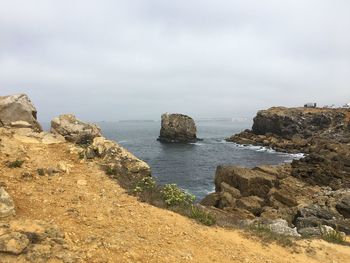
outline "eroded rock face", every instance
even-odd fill
[[[253,195],[264,198],[270,190],[276,183],[276,177],[270,174],[265,173],[244,168],[235,166],[218,166],[216,172],[215,181],[216,191],[219,192],[222,190],[222,182],[223,182],[232,187],[238,189],[238,190],[242,196],[251,196]],[[231,194],[232,190],[227,192]]]
[[[78,119],[72,114],[65,114],[55,118],[51,122],[51,132],[55,134],[59,134],[63,136],[67,141],[73,142],[79,144],[87,144],[91,143],[94,138],[102,136],[100,129],[97,125],[84,122]]]
[[[47,262],[51,260],[56,261],[58,259],[62,259],[58,262],[77,262],[77,256],[70,250],[65,238],[63,231],[53,224],[42,220],[31,220],[27,219],[25,220],[15,220],[8,223],[0,224],[0,259],[2,255],[11,254],[18,255],[18,262],[24,262],[24,258],[30,262]]]
[[[318,133],[325,132],[330,129],[334,129],[335,130],[344,126],[346,122],[344,112],[330,109],[316,109],[294,108],[275,107],[267,110],[259,111],[254,119],[254,123],[252,129],[253,133],[259,135],[263,135],[270,133],[287,138],[292,138],[290,137],[298,133],[304,137],[309,137],[314,133]]]
[[[147,176],[151,176],[151,170],[148,164],[143,161],[139,159],[115,142],[107,139],[103,137],[95,137],[91,145],[83,152],[85,158],[90,159],[96,157],[101,158],[103,163],[106,168],[108,173],[116,177],[123,186],[128,187],[137,181]]]
[[[194,120],[190,117],[186,115],[180,114],[170,114],[166,113],[161,116],[161,126],[160,135],[158,140],[162,142],[193,142],[197,141],[197,137],[196,132],[197,132],[196,127]]]
[[[272,219],[276,224],[274,232],[280,232],[281,234],[297,236],[299,235],[294,228],[295,226],[301,233],[310,231],[308,229],[322,225],[337,228],[346,233],[350,233],[349,202],[350,191],[346,190],[339,190],[335,191],[328,187],[313,186],[306,182],[292,176],[292,168],[290,164],[275,166],[262,166],[251,169],[234,166],[218,166],[216,173],[215,180],[216,192],[209,195],[201,202],[203,205],[212,206],[234,214],[243,220],[258,220],[265,224],[270,224]]]
[[[15,208],[14,203],[12,199],[8,193],[6,192],[4,188],[0,187],[0,218],[9,217],[7,216],[14,215],[15,213]]]
[[[0,96],[0,126],[16,126],[20,125],[21,126],[26,125],[24,126],[29,127],[39,131],[43,130],[37,120],[37,111],[27,95],[25,94],[15,94],[17,95],[4,96]]]

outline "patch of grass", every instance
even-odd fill
[[[24,160],[20,160],[18,159],[12,162],[9,162],[7,166],[10,168],[18,168],[22,167],[22,166],[24,162]]]
[[[205,225],[210,226],[215,224],[216,220],[214,216],[200,208],[198,206],[192,205],[191,208],[189,217],[194,219],[199,222]]]
[[[263,224],[259,223],[255,224],[254,224],[249,227],[249,232],[253,234],[259,238],[264,244],[267,243],[275,242],[282,246],[287,247],[291,247],[294,243],[291,237],[290,237],[272,232],[270,228],[267,226]]]
[[[166,205],[170,207],[173,206],[177,206],[188,207],[192,204],[195,199],[195,196],[186,192],[178,187],[176,184],[166,184],[161,191],[161,194],[164,201]]]
[[[321,236],[325,241],[332,243],[341,244],[345,244],[347,243],[345,237],[338,229],[332,230],[333,229],[328,229],[321,227],[320,226]]]
[[[139,181],[137,183],[133,190],[134,193],[141,193],[145,191],[149,191],[153,190],[156,186],[156,183],[153,177],[149,176],[143,178]]]

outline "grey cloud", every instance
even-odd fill
[[[300,105],[307,101],[316,101],[322,104],[340,104],[350,101],[350,19],[348,15],[350,2],[345,0],[280,1],[276,0],[262,1],[257,0],[235,1],[184,0],[172,1],[151,0],[115,1],[36,1],[0,0],[0,94],[23,92],[29,93],[39,110],[39,118],[47,121],[55,115],[65,112],[74,112],[83,118],[92,120],[141,119],[157,119],[162,112],[169,111],[185,112],[197,117],[219,117],[252,116],[256,110],[274,105]]]

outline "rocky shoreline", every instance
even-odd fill
[[[350,235],[350,198],[348,166],[349,155],[347,139],[349,128],[347,111],[334,121],[331,115],[329,125],[324,127],[324,117],[320,117],[323,131],[311,136],[290,133],[274,135],[268,125],[258,124],[267,129],[264,135],[262,128],[244,132],[234,136],[236,143],[250,141],[259,146],[261,138],[265,138],[263,145],[273,147],[276,138],[281,138],[294,146],[290,149],[301,151],[294,142],[297,135],[307,142],[303,147],[306,157],[292,163],[276,166],[263,166],[250,169],[230,165],[217,167],[214,192],[202,200],[201,205],[193,204],[194,197],[171,184],[163,186],[157,185],[151,175],[151,170],[148,164],[139,159],[115,142],[104,138],[99,128],[94,124],[83,122],[71,114],[61,115],[51,121],[51,132],[43,132],[36,118],[36,109],[27,96],[21,94],[12,96],[0,97],[0,155],[3,160],[0,179],[0,257],[8,262],[98,262],[100,256],[106,260],[129,256],[119,243],[128,241],[134,232],[134,227],[141,223],[137,230],[152,235],[161,225],[159,219],[165,216],[175,225],[182,217],[173,219],[174,215],[152,210],[159,214],[153,226],[144,227],[145,219],[150,215],[149,208],[137,201],[135,197],[157,207],[166,208],[208,225],[228,226],[264,224],[275,233],[286,236],[320,236],[326,231],[340,231]],[[191,127],[184,137],[180,132],[181,142],[197,139],[195,125],[186,115],[185,127]],[[111,236],[107,243],[103,239],[114,231],[115,222],[119,225],[130,224],[130,233],[118,232],[123,238]],[[139,209],[124,208],[124,203],[116,204],[125,192],[133,195],[123,199]],[[195,231],[199,226],[191,222],[187,231]],[[119,256],[113,257],[103,254],[105,248]],[[155,236],[152,242],[158,245],[159,236]],[[10,119],[10,110],[17,111]],[[119,221],[112,221],[122,212]],[[162,249],[158,258],[164,258]],[[164,232],[171,229],[166,224]],[[142,248],[146,237],[142,236]],[[215,238],[218,230],[213,229]],[[137,214],[137,221],[131,218]],[[138,209],[144,211],[139,216]],[[74,233],[65,231],[70,228]],[[339,126],[339,119],[344,121]],[[97,236],[88,233],[99,233]],[[149,227],[154,229],[148,233]],[[76,238],[77,233],[82,237]],[[119,189],[119,184],[124,190]]]
[[[256,145],[268,147],[279,151],[291,153],[305,153],[305,157],[288,164],[276,166],[262,166],[251,169],[232,166],[219,166],[216,171],[215,180],[216,191],[205,198],[201,203],[227,211],[239,216],[240,220],[247,223],[259,221],[268,224],[273,224],[275,220],[285,220],[290,229],[296,227],[295,234],[320,235],[320,226],[332,227],[350,235],[350,117],[350,109],[321,109],[273,107],[267,110],[259,111],[254,119],[252,130],[246,130],[227,139],[227,141],[245,145]]]

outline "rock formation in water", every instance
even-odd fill
[[[178,142],[183,143],[190,142],[194,142],[198,141],[196,133],[197,132],[196,127],[194,120],[190,117],[186,115],[180,114],[172,114],[166,113],[161,115],[161,126],[160,135],[158,140],[162,142]]]
[[[72,142],[79,144],[84,144],[91,143],[94,138],[102,136],[100,129],[97,125],[84,122],[78,119],[72,114],[65,114],[55,118],[51,122],[51,132],[55,134],[59,134],[63,136],[67,141]]]
[[[329,186],[335,190],[346,187],[350,187],[350,131],[348,128],[350,124],[350,109],[329,109],[291,108],[275,107],[263,111],[259,111],[255,118],[252,130],[247,130],[226,140],[242,144],[250,144],[270,147],[279,151],[292,152],[300,152],[308,154],[304,159],[292,161],[292,172],[293,176],[304,180],[311,184],[323,186]]]
[[[39,131],[43,130],[37,120],[37,111],[27,95],[23,94],[15,94],[17,95],[4,96],[0,96],[0,127],[2,126],[25,127],[29,127]]]
[[[304,158],[279,166],[264,166],[251,169],[232,166],[219,166],[216,171],[215,180],[216,192],[206,197],[201,203],[210,205],[239,215],[241,219],[267,220],[285,219],[291,227],[297,227],[299,233],[320,234],[319,225],[329,226],[350,234],[350,208],[349,204],[350,196],[350,134],[349,129],[350,109],[327,109],[291,108],[275,107],[267,110],[259,111],[254,120],[252,130],[247,130],[233,136],[226,140],[242,144],[249,144],[270,147],[277,150],[287,152],[301,152],[306,154]]]

